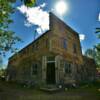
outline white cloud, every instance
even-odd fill
[[[41,28],[40,27],[35,30],[40,34],[44,33],[43,32]]]
[[[29,27],[33,25],[37,25],[38,27],[36,30],[39,35],[40,35],[46,31],[49,30],[49,13],[48,12],[43,10],[43,9],[46,5],[46,3],[45,3],[41,4],[41,5],[36,7],[32,7],[30,8],[24,5],[22,5],[19,7],[16,8],[21,12],[21,13],[25,15],[26,19],[25,23],[24,21],[25,25],[25,26]],[[85,35],[84,34],[80,34],[79,36],[81,41],[83,41],[85,39]]]
[[[40,35],[42,31],[43,34],[43,32],[46,32],[44,31],[49,30],[49,13],[48,12],[43,10],[42,8],[43,8],[47,5],[45,3],[41,4],[41,5],[36,7],[32,7],[30,8],[24,5],[22,5],[19,7],[17,7],[18,10],[23,14],[24,14],[27,20],[25,21],[25,25],[28,27],[33,25],[37,25],[39,27],[35,30],[37,30],[37,33],[38,31]],[[41,32],[40,29],[42,30]]]
[[[100,22],[100,12],[99,15],[98,19]]]
[[[81,41],[85,40],[85,35],[83,34],[79,34],[80,40]]]

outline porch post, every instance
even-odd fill
[[[43,56],[42,59],[42,82],[45,83],[46,83],[46,71],[47,63],[46,65],[47,61],[47,57],[45,56]]]
[[[56,56],[55,59],[55,74],[56,84],[59,83],[59,79],[60,73],[59,74],[60,65],[60,61],[59,56]]]

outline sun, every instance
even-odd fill
[[[60,15],[61,15],[65,14],[68,9],[68,5],[67,4],[64,0],[60,0],[60,1],[56,3],[55,7],[55,11]]]

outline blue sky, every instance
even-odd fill
[[[54,15],[55,14],[76,31],[81,34],[84,34],[85,38],[83,41],[81,41],[82,50],[84,51],[88,48],[92,48],[95,44],[99,42],[99,41],[96,37],[95,33],[95,29],[96,27],[100,27],[100,21],[99,23],[98,18],[100,11],[100,0],[64,0],[68,6],[68,10],[62,17],[55,12],[57,11],[53,11]],[[34,31],[37,29],[38,25],[34,25],[34,23],[29,27],[25,26],[25,22],[27,19],[27,17],[23,13],[18,10],[16,10],[16,12],[12,15],[11,16],[14,21],[14,23],[10,25],[10,29],[14,31],[24,42],[15,44],[17,45],[15,46],[20,49],[27,45],[28,44],[32,41],[33,41],[34,37]],[[48,13],[49,12],[53,10],[51,9],[56,10],[54,9],[56,2],[60,1],[58,0],[37,0],[37,5],[38,7],[44,3],[47,4],[42,8],[40,8],[44,11]],[[14,5],[14,7],[21,7],[23,4],[19,1],[21,0],[17,0],[17,1]],[[4,60],[4,63],[7,63],[8,58],[12,55],[9,53]]]

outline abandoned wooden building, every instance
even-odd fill
[[[24,48],[17,53],[15,54],[11,57],[9,59],[7,71],[7,76],[9,79],[9,80],[21,82],[27,82],[25,81],[33,82],[36,84],[63,84],[70,84],[82,81],[93,81],[95,78],[96,68],[94,60],[83,56],[82,53],[79,36],[79,33],[76,32],[56,16],[52,13],[49,14],[50,25],[50,29]]]

